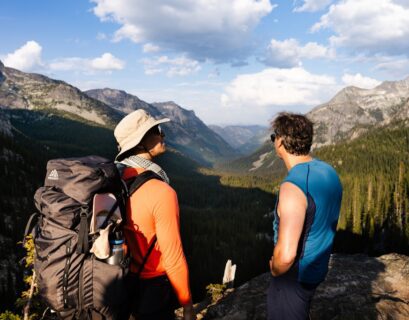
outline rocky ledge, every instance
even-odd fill
[[[331,257],[330,268],[327,278],[317,289],[311,308],[311,319],[318,319],[322,320],[331,319],[344,320],[365,319],[409,319],[409,257],[397,254],[390,254],[375,258],[362,255],[346,255],[336,254]],[[223,298],[200,312],[198,318],[203,319],[246,320],[266,319],[266,297],[265,293],[268,287],[270,274],[266,273],[257,277],[237,288],[226,292]]]

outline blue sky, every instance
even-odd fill
[[[174,101],[186,109],[191,109],[208,124],[266,124],[278,112],[283,110],[306,112],[316,106],[327,101],[342,88],[349,85],[370,89],[384,81],[405,79],[409,74],[409,0],[298,0],[294,1],[254,0],[48,0],[35,1],[18,0],[0,1],[0,58],[5,65],[29,72],[38,72],[53,78],[63,80],[83,90],[106,87],[124,90],[148,102]]]

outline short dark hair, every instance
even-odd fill
[[[278,114],[276,118],[272,122],[272,127],[273,131],[278,138],[282,138],[282,143],[288,153],[295,155],[307,155],[310,151],[312,143],[313,137],[313,123],[305,116],[301,114],[298,114],[283,112]]]

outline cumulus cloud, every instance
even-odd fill
[[[149,53],[156,52],[160,51],[160,47],[155,45],[151,43],[148,43],[143,46],[143,52],[145,53]]]
[[[184,53],[197,60],[212,59],[219,62],[232,61],[243,58],[248,48],[246,39],[250,37],[252,32],[262,18],[270,13],[276,7],[267,0],[183,0],[171,1],[160,0],[156,1],[154,6],[150,0],[140,0],[136,3],[130,0],[92,0],[96,5],[93,9],[94,14],[104,21],[109,21],[119,23],[120,27],[115,34],[114,40],[119,41],[126,38],[137,43],[155,43],[162,48]]]
[[[121,70],[125,67],[125,62],[117,58],[110,53],[105,53],[101,56],[93,59],[81,58],[77,57],[61,58],[55,60],[49,64],[49,68],[54,71],[83,71],[87,72],[98,71],[106,71]]]
[[[343,83],[348,86],[353,86],[361,88],[370,89],[371,89],[381,84],[381,81],[368,77],[363,76],[359,73],[355,74],[344,74],[342,78]]]
[[[35,41],[29,41],[18,49],[13,52],[6,55],[3,59],[4,64],[9,67],[15,68],[24,71],[32,71],[38,68],[43,66],[42,59],[41,61],[42,47]]]
[[[314,25],[311,30],[315,32],[325,28],[334,31],[335,35],[330,38],[331,44],[338,47],[346,47],[356,51],[362,51],[371,54],[381,53],[394,55],[407,54],[409,49],[409,2],[402,0],[345,0],[333,5],[332,5],[327,13],[321,17],[319,22]]]
[[[326,8],[332,1],[333,0],[303,0],[303,4],[300,6],[295,7],[294,10],[296,12],[315,12]]]
[[[195,60],[190,59],[183,55],[175,58],[170,58],[164,55],[153,59],[145,59],[141,61],[144,63],[145,70],[145,74],[150,75],[161,73],[166,73],[168,77],[177,76],[185,76],[196,72],[201,69],[199,62]]]
[[[91,60],[90,65],[92,69],[99,70],[120,70],[124,68],[125,63],[121,60],[115,57],[110,53],[104,53],[102,56]]]
[[[297,40],[292,38],[281,41],[272,39],[269,46],[268,46],[266,58],[263,62],[267,65],[282,68],[289,68],[301,65],[302,59],[332,58],[335,56],[335,51],[324,46],[318,44],[314,42],[310,42],[303,46],[301,46]]]
[[[255,106],[259,107],[276,106],[295,106],[316,105],[328,99],[339,89],[334,78],[330,76],[313,74],[302,68],[283,69],[273,68],[268,68],[258,73],[238,75],[225,89],[225,93],[222,95],[221,100],[223,106],[251,107]]]

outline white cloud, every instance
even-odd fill
[[[385,71],[388,75],[391,75],[396,78],[403,78],[408,76],[409,74],[409,60],[408,58],[400,57],[385,57],[382,62],[380,62],[375,66],[375,70]]]
[[[92,69],[99,70],[122,70],[124,67],[125,63],[121,60],[115,57],[110,53],[105,53],[100,57],[96,58],[92,60],[91,61],[90,65]]]
[[[148,43],[143,46],[143,52],[145,53],[149,53],[156,52],[160,51],[160,47],[155,45],[151,43]]]
[[[114,40],[119,41],[126,38],[138,43],[155,43],[162,48],[184,53],[195,59],[202,60],[209,58],[218,61],[233,61],[244,57],[248,45],[246,40],[263,17],[269,14],[277,6],[271,4],[269,0],[179,0],[172,1],[156,0],[154,6],[150,0],[140,0],[136,2],[131,0],[92,0],[96,5],[92,11],[103,21],[117,22],[120,26],[115,35]]]
[[[185,76],[196,72],[201,69],[199,62],[195,60],[190,59],[183,55],[175,58],[170,58],[167,56],[161,56],[154,59],[145,59],[141,61],[144,63],[145,70],[145,74],[150,75],[161,73],[166,73],[169,77],[176,76]]]
[[[24,71],[31,71],[43,66],[43,64],[41,60],[42,48],[36,41],[29,41],[20,48],[16,50],[12,53],[7,54],[3,59],[4,64],[9,67],[15,68]]]
[[[268,48],[266,57],[264,61],[267,65],[283,68],[288,68],[297,66],[301,66],[302,59],[333,58],[335,55],[335,51],[324,46],[318,44],[314,42],[310,42],[303,46],[301,46],[297,40],[292,38],[281,41],[272,39]]]
[[[54,71],[82,71],[86,72],[99,71],[104,71],[121,70],[125,67],[125,62],[115,57],[110,53],[105,53],[101,56],[93,59],[81,58],[77,57],[61,58],[55,60],[49,64],[49,68]]]
[[[303,0],[303,2],[304,2],[302,6],[299,6],[294,9],[295,12],[315,12],[326,8],[332,1],[333,0]]]
[[[225,92],[221,98],[222,105],[227,106],[247,107],[260,106],[277,106],[281,107],[285,106],[310,105],[316,105],[328,99],[339,89],[334,78],[330,76],[312,74],[302,68],[283,69],[269,68],[258,73],[239,75],[225,88]]]
[[[370,89],[371,89],[381,84],[381,81],[368,77],[363,76],[359,73],[355,74],[344,74],[342,78],[343,83],[348,86],[353,86],[361,88]]]
[[[403,54],[407,55],[409,48],[409,2],[401,0],[344,0],[330,7],[329,11],[321,17],[319,22],[314,25],[311,30],[316,31],[326,28],[334,31],[335,35],[330,38],[331,44],[338,47],[346,47],[358,51],[363,51],[370,54],[385,53],[394,55]]]

